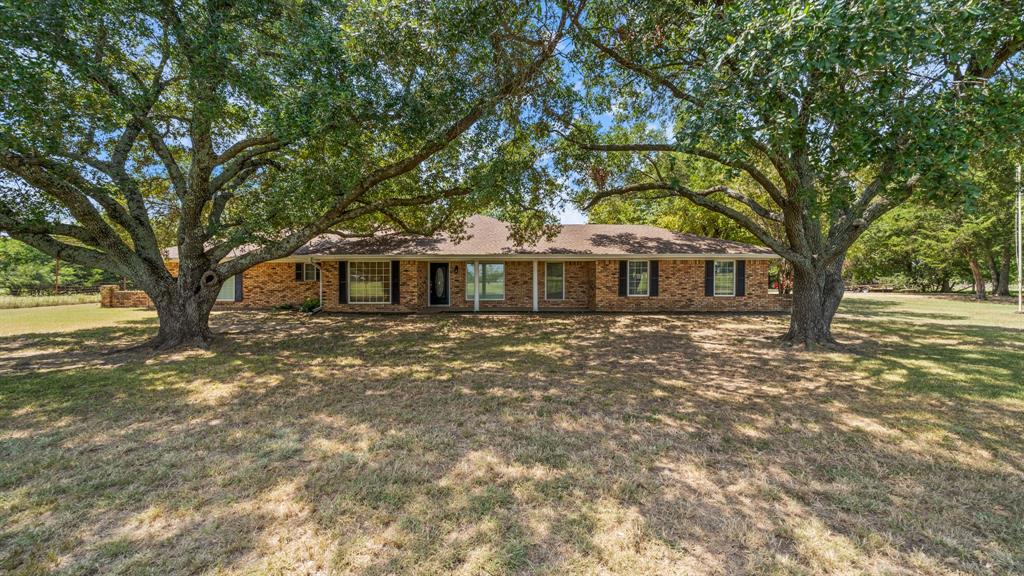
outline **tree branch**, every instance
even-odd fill
[[[684,198],[700,206],[721,214],[730,218],[744,227],[771,249],[784,258],[800,265],[810,265],[809,261],[802,255],[792,250],[782,242],[774,237],[751,217],[729,206],[709,198],[710,194],[718,190],[712,189],[701,191],[696,191],[684,186],[667,182],[651,182],[628,185],[617,188],[605,190],[595,195],[585,208],[589,209],[602,199],[616,196],[633,194],[647,191],[660,190],[668,192],[675,196]]]
[[[121,240],[115,231],[102,217],[87,195],[74,184],[44,168],[45,160],[24,157],[4,148],[0,153],[0,167],[16,175],[30,185],[50,194],[69,210],[71,214],[89,233],[99,246],[110,252],[115,252],[127,256],[130,250]]]
[[[708,159],[723,165],[744,171],[762,187],[779,206],[784,206],[787,202],[786,198],[770,178],[754,165],[741,160],[734,160],[712,151],[698,148],[684,148],[676,145],[664,143],[640,144],[612,144],[604,145],[581,143],[577,143],[582,149],[601,152],[663,152],[688,154]]]
[[[215,165],[222,165],[236,157],[240,153],[252,147],[274,144],[281,144],[281,142],[271,134],[262,135],[243,139],[236,142],[223,152],[217,156],[214,162]]]
[[[585,40],[614,61],[620,66],[637,74],[656,85],[665,88],[676,98],[694,104],[698,103],[694,97],[664,76],[628,59],[616,50],[602,42],[583,27],[579,21],[578,13],[573,19],[574,29],[578,30],[585,38]]]
[[[1016,36],[1006,40],[995,52],[988,61],[984,63],[974,57],[968,66],[965,75],[965,79],[973,79],[986,80],[992,78],[1004,64],[1024,49],[1024,36]]]
[[[279,150],[285,146],[284,142],[275,141],[262,145],[248,146],[234,153],[234,159],[229,161],[222,171],[211,179],[208,193],[212,195],[219,191],[222,187],[228,184],[248,168],[255,166],[275,165],[272,160],[261,161],[258,156]]]

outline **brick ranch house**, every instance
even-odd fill
[[[769,292],[769,265],[780,258],[768,249],[742,243],[673,232],[659,227],[640,225],[564,225],[555,237],[524,248],[509,241],[507,224],[487,216],[470,217],[464,238],[441,236],[430,238],[393,234],[362,238],[347,238],[329,234],[317,237],[288,257],[257,265],[223,283],[217,307],[267,308],[299,304],[310,298],[320,299],[324,311],[358,313],[372,312],[515,311],[681,312],[692,311],[782,311],[788,307],[788,300]],[[151,305],[144,293],[106,286],[100,299],[105,307],[134,307]],[[175,273],[178,252],[172,248],[166,252],[168,269]]]

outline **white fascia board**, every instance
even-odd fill
[[[367,260],[371,261],[390,260],[434,261],[456,261],[477,260],[489,262],[498,261],[586,261],[634,259],[661,260],[699,260],[720,259],[743,260],[782,260],[780,256],[773,254],[750,253],[740,254],[714,253],[692,254],[580,254],[544,253],[542,254],[497,254],[413,255],[393,254],[371,255],[335,255],[313,256],[316,261],[347,260]],[[290,258],[274,261],[291,261],[295,260]]]
[[[265,261],[276,263],[289,263],[299,262],[306,263],[343,260],[356,261],[408,260],[415,261],[454,261],[477,260],[490,262],[497,261],[587,261],[610,260],[710,260],[717,259],[740,260],[783,260],[778,254],[748,253],[735,254],[721,253],[679,254],[586,254],[564,253],[543,253],[541,254],[500,254],[414,255],[392,254],[366,255],[313,255],[291,256]],[[168,259],[168,261],[177,262],[178,258]],[[224,261],[232,260],[225,257]]]

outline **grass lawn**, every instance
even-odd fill
[[[106,350],[138,342],[156,327],[152,312],[71,307],[37,309],[17,318],[0,314],[0,574],[793,574],[1020,574],[1024,569],[1024,319],[1009,305],[887,295],[853,295],[844,302],[836,328],[848,351],[819,353],[781,349],[768,340],[786,324],[782,316],[511,315],[387,317],[304,316],[296,313],[228,312],[215,314],[213,324],[223,336],[210,351],[161,356]]]
[[[77,332],[84,329],[109,328],[134,321],[136,325],[150,326],[155,316],[155,312],[132,309],[101,309],[97,303],[84,304],[38,307],[25,307],[0,310],[0,336],[9,336],[17,334],[32,333],[36,334]],[[4,351],[14,351],[5,345]]]

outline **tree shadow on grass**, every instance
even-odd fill
[[[1021,509],[1021,410],[1011,394],[976,391],[949,397],[907,387],[914,379],[934,377],[948,357],[910,326],[849,324],[866,343],[885,328],[896,333],[857,354],[811,354],[776,348],[758,335],[781,328],[782,318],[754,316],[326,317],[240,313],[214,319],[224,337],[205,353],[133,357],[118,364],[90,364],[87,352],[101,350],[103,335],[90,333],[59,345],[78,354],[64,360],[48,351],[32,362],[0,372],[0,491],[8,495],[0,509],[0,568],[16,573],[39,570],[156,573],[311,571],[363,574],[414,573],[648,573],[1009,572],[1021,569]],[[994,350],[962,349],[946,367],[950,381],[992,365],[985,386],[999,386],[1012,344],[997,339]],[[986,338],[958,325],[944,335],[975,344]],[[49,550],[60,550],[61,563],[46,559]]]
[[[904,309],[899,301],[876,299],[872,300],[859,298],[848,298],[843,300],[841,311],[841,315],[850,316],[862,319],[890,318],[895,315],[907,319],[923,319],[939,321],[947,320],[968,320],[969,316],[962,314],[935,312],[908,311]]]
[[[870,321],[856,319],[855,326],[861,333],[858,353],[843,359],[853,370],[900,386],[906,391],[934,394],[950,398],[1024,399],[1024,384],[1020,376],[1024,371],[1024,341],[1019,333],[999,327],[964,325],[951,326],[911,322],[898,319],[887,318]]]

